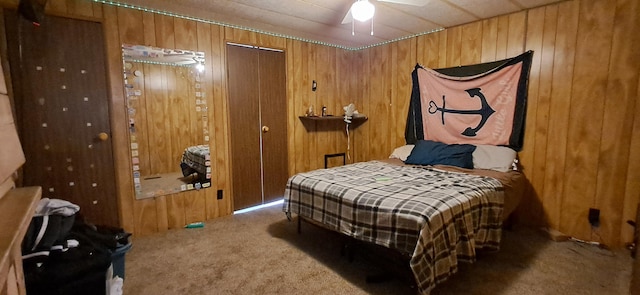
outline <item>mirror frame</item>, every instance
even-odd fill
[[[143,199],[211,187],[211,166],[208,125],[208,106],[203,85],[205,56],[203,52],[175,49],[167,49],[150,46],[123,44],[122,49],[123,75],[126,114],[129,125],[129,140],[134,189],[136,199]],[[186,182],[178,187],[170,187],[166,189],[152,190],[144,190],[143,183],[156,177],[152,175],[142,176],[139,165],[140,160],[136,124],[136,114],[141,110],[136,108],[138,99],[144,92],[140,89],[135,89],[132,80],[144,74],[138,70],[131,72],[132,63],[136,63],[165,66],[191,67],[195,69],[191,72],[194,76],[194,98],[191,98],[195,105],[196,112],[200,114],[203,124],[202,128],[204,143],[199,145],[187,147],[182,156],[182,161],[176,164],[176,170],[186,177],[196,175],[191,183]],[[198,172],[192,168],[194,157],[198,157],[200,171],[204,165],[204,171]]]

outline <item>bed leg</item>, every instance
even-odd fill
[[[301,218],[302,217],[298,216],[297,225],[297,233],[300,234],[301,232]]]

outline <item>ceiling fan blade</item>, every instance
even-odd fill
[[[353,18],[351,13],[351,9],[349,9],[343,19],[341,23],[344,24],[350,23],[353,22]]]
[[[399,4],[403,4],[417,6],[423,6],[427,4],[431,0],[377,0],[380,2],[387,2]]]

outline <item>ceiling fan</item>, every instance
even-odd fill
[[[356,0],[353,4],[350,9],[342,20],[342,24],[352,23],[354,19],[363,22],[373,18],[375,11],[375,6],[367,0]],[[387,2],[391,3],[411,5],[416,6],[423,6],[427,4],[430,0],[376,0],[379,2]]]

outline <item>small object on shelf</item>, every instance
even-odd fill
[[[322,117],[328,116],[327,115],[326,110],[327,112],[327,108],[328,107],[324,106],[322,108]]]
[[[310,105],[305,115],[308,117],[313,117],[315,116],[314,112],[313,105]]]

